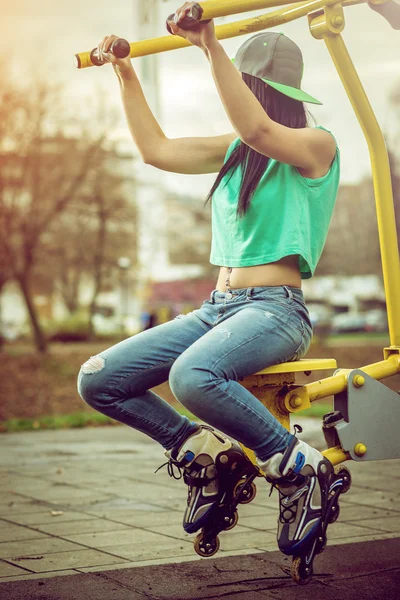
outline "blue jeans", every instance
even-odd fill
[[[231,294],[214,290],[200,308],[186,315],[180,315],[171,321],[140,333],[119,343],[91,358],[82,365],[78,379],[78,391],[85,402],[98,411],[147,434],[168,450],[181,443],[197,428],[196,424],[180,414],[150,389],[168,380],[173,394],[190,412],[217,429],[254,450],[259,459],[266,460],[275,453],[284,451],[293,437],[255,396],[240,384],[239,380],[271,365],[299,359],[308,351],[312,336],[312,328],[301,289],[280,286],[233,289]]]

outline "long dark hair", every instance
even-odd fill
[[[259,153],[244,143],[240,141],[220,171],[206,199],[205,204],[212,199],[212,196],[226,174],[231,171],[229,179],[241,164],[243,172],[237,210],[237,219],[246,213],[255,190],[269,162],[269,157]],[[303,128],[308,126],[308,113],[303,103],[282,94],[259,78],[242,72],[242,78],[264,108],[270,118],[280,124],[293,128]]]

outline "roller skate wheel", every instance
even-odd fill
[[[199,533],[196,537],[194,541],[194,548],[197,554],[203,557],[210,557],[217,553],[219,549],[220,545],[218,536],[212,539],[205,541],[203,533]]]
[[[241,479],[235,486],[234,491],[234,497],[238,492],[239,494],[238,504],[246,504],[251,502],[255,498],[257,491],[256,486],[253,481],[243,486],[246,481],[245,479]],[[239,487],[244,486],[242,488],[239,493]]]
[[[351,474],[348,468],[344,466],[340,465],[335,468],[335,476],[343,478],[343,483],[341,493],[345,493],[350,489],[352,481]]]
[[[301,585],[305,585],[309,583],[312,577],[313,573],[313,569],[312,565],[306,565],[305,562],[301,556],[293,558],[291,567],[290,572],[292,578],[297,584]]]
[[[330,524],[334,523],[338,519],[340,512],[340,508],[339,504],[337,504],[332,506],[330,515],[329,516],[328,523]]]
[[[226,522],[226,526],[224,525],[224,530],[226,531],[230,530],[234,528],[238,522],[239,516],[237,511],[235,511],[231,517],[228,516],[224,517],[224,523]]]

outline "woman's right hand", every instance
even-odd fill
[[[119,77],[125,78],[135,72],[132,65],[131,59],[128,57],[122,59],[118,58],[113,54],[109,51],[112,44],[115,40],[119,39],[119,37],[115,35],[110,35],[103,38],[103,40],[99,43],[97,48],[99,56],[106,61],[112,63],[114,70]]]

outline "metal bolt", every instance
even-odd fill
[[[358,388],[363,386],[365,383],[365,379],[364,377],[360,375],[356,375],[353,379],[353,385]]]
[[[327,469],[327,466],[324,464],[322,464],[320,468],[321,472],[322,473],[326,473]]]
[[[302,400],[300,396],[296,395],[293,395],[290,400],[290,404],[292,408],[297,408],[301,406],[302,404]]]
[[[224,464],[226,464],[227,463],[229,459],[227,455],[224,454],[220,456],[220,462]]]
[[[207,549],[210,549],[211,548],[211,544],[209,543],[208,543],[205,545]]]
[[[339,27],[343,24],[344,20],[342,16],[338,15],[334,17],[333,17],[331,21],[332,25],[336,27]]]
[[[243,495],[247,496],[249,492],[245,489],[242,491]]]
[[[229,520],[229,517],[226,516],[224,519],[224,521],[229,522],[230,518]]]
[[[363,456],[366,454],[367,450],[367,449],[366,445],[360,442],[361,443],[357,443],[354,448],[354,453],[358,456]]]

